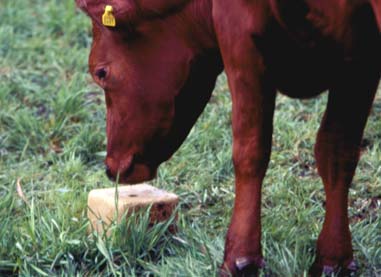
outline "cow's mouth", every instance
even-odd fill
[[[135,156],[131,156],[125,160],[118,163],[118,166],[115,166],[115,163],[111,162],[110,163],[110,159],[106,159],[106,174],[110,180],[115,181],[121,184],[135,184],[154,179],[156,176],[157,170],[157,166],[145,164],[138,158],[133,157]]]

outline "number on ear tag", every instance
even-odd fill
[[[113,14],[113,7],[109,5],[106,5],[105,8],[104,14],[102,16],[102,24],[105,26],[111,27],[115,27],[116,26],[116,22],[115,18]]]

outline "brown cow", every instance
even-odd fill
[[[96,82],[105,90],[107,109],[107,175],[114,180],[118,174],[121,183],[136,183],[154,178],[159,164],[168,159],[179,147],[209,100],[218,75],[225,68],[231,90],[233,109],[233,157],[236,179],[236,196],[233,214],[226,241],[224,260],[221,273],[234,275],[257,274],[258,268],[262,267],[260,207],[262,183],[270,157],[275,98],[277,89],[290,97],[301,98],[313,97],[329,89],[328,105],[318,134],[315,149],[318,171],[322,178],[326,194],[326,215],[322,231],[318,239],[316,259],[309,273],[316,275],[340,270],[341,274],[346,274],[355,268],[347,213],[348,191],[359,157],[359,145],[380,77],[381,61],[381,0],[120,0],[77,0],[78,5],[92,18],[94,39],[89,61],[90,71]],[[116,27],[102,26],[102,17],[106,5],[111,5]]]

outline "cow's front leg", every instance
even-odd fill
[[[379,73],[376,66],[372,67],[372,63],[365,63],[354,68],[349,66],[342,70],[342,77],[334,88],[330,90],[328,104],[319,132],[315,149],[318,171],[322,178],[326,195],[326,213],[323,227],[318,239],[316,259],[310,271],[312,276],[319,276],[323,273],[328,274],[337,273],[341,276],[349,274],[356,267],[353,261],[353,255],[347,208],[348,202],[348,192],[359,158],[359,148],[363,132],[376,90],[379,77]]]
[[[270,157],[272,134],[272,125],[276,91],[269,77],[264,60],[255,43],[255,34],[262,34],[266,22],[268,13],[259,11],[264,9],[263,3],[252,1],[241,1],[219,0],[213,2],[213,15],[217,37],[231,91],[233,107],[232,113],[233,131],[233,158],[236,181],[235,186],[236,197],[231,221],[226,239],[224,261],[221,267],[221,275],[246,276],[256,275],[259,268],[263,266],[263,260],[261,250],[261,188]],[[254,14],[258,14],[257,20],[252,20]]]
[[[256,274],[257,269],[263,266],[263,262],[261,250],[261,188],[270,157],[272,134],[272,125],[275,97],[275,91],[267,82],[266,78],[261,72],[234,67],[234,72],[230,72],[229,80],[231,85],[233,100],[233,158],[236,181],[235,188],[236,196],[231,223],[227,235],[225,248],[224,267],[234,275]]]
[[[235,276],[255,275],[258,269],[264,265],[261,250],[261,188],[270,157],[273,125],[272,127],[275,98],[276,93],[267,78],[260,55],[255,56],[256,50],[249,46],[237,52],[241,54],[245,51],[251,53],[247,58],[230,56],[226,65],[226,70],[232,94],[233,109],[232,113],[233,129],[233,160],[236,180],[235,187],[236,196],[232,218],[226,239],[224,261],[222,268],[222,275],[227,272]]]

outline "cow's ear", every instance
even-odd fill
[[[102,20],[107,14],[115,20],[115,26],[110,26],[111,27],[119,28],[130,24],[138,19],[139,9],[136,3],[138,0],[76,0],[77,6],[96,22],[103,25],[109,26],[110,25],[105,24],[104,20]]]
[[[94,20],[101,24],[102,24],[102,17],[106,11],[106,6],[112,6],[112,15],[115,19],[116,25],[115,27],[119,27],[127,25],[131,25],[142,20],[158,17],[163,17],[182,8],[189,0],[76,0],[77,5]]]

